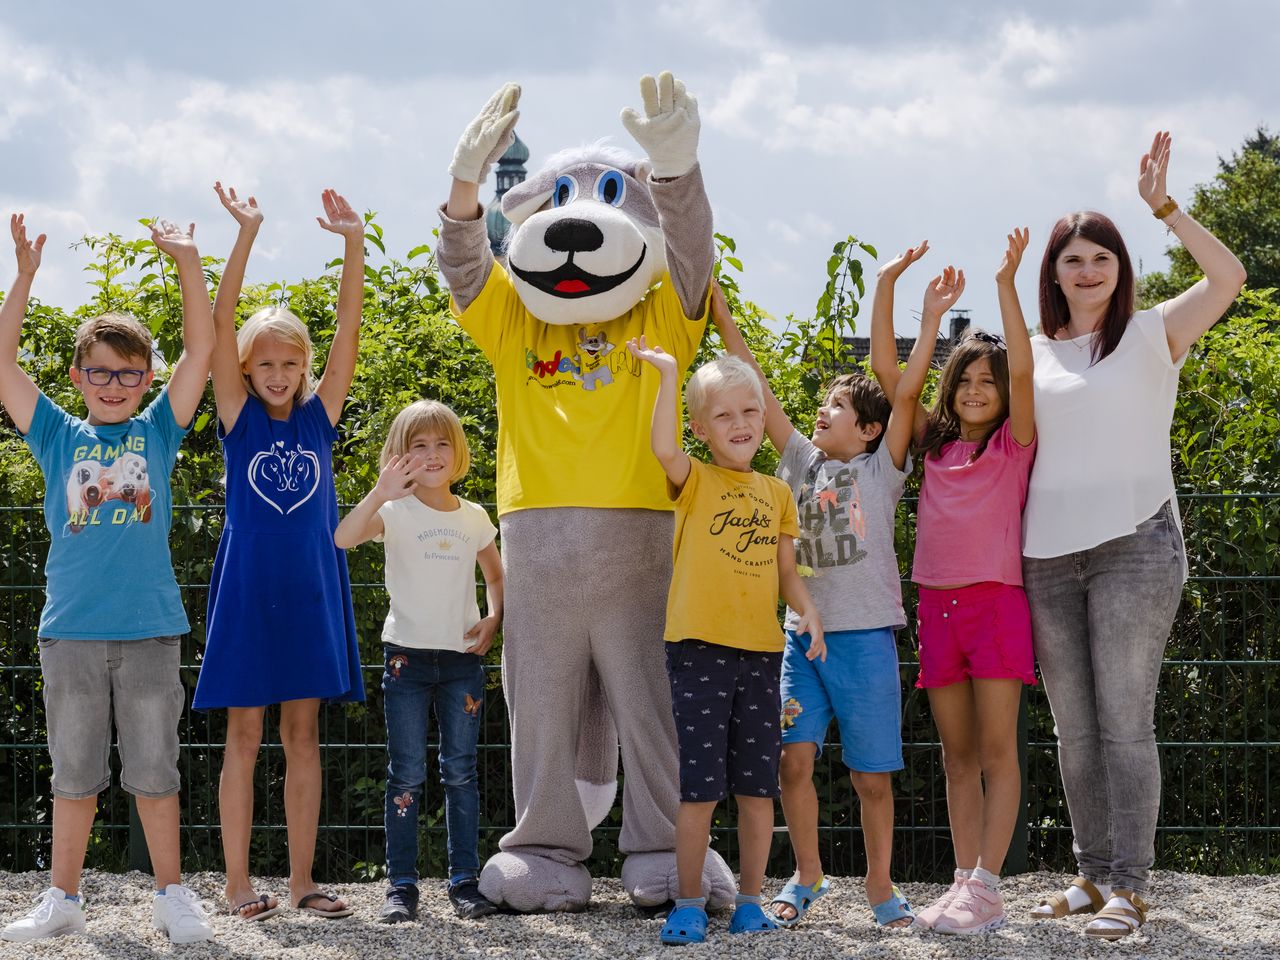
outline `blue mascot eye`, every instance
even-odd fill
[[[622,174],[616,170],[607,170],[598,177],[595,187],[596,198],[605,203],[616,207],[621,205],[625,197],[625,181]]]
[[[577,183],[572,177],[562,175],[556,181],[553,188],[552,205],[556,207],[563,206],[573,200],[577,192]]]

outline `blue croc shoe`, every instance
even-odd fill
[[[705,909],[695,906],[685,906],[672,909],[661,931],[661,943],[669,945],[680,945],[705,942],[708,919]]]
[[[738,905],[733,913],[728,931],[733,934],[743,934],[775,931],[779,929],[778,924],[766,914],[758,902],[746,902]]]

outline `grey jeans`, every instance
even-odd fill
[[[1184,545],[1170,502],[1131,533],[1084,551],[1049,559],[1023,558],[1024,585],[1031,609],[1034,646],[1055,722],[1061,773],[1073,830],[1073,847],[1082,876],[1143,894],[1148,886],[1159,809],[1161,777],[1154,727],[1155,695],[1164,652],[1184,583]]]

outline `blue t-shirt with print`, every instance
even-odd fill
[[[142,413],[120,424],[94,425],[70,415],[41,392],[26,439],[45,477],[44,518],[52,540],[45,568],[47,589],[38,636],[64,640],[133,640],[186,633],[190,629],[173,571],[168,540],[172,514],[170,476],[186,428],[177,424],[165,388]]]

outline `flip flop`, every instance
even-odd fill
[[[679,945],[705,942],[708,921],[706,910],[697,906],[685,906],[672,910],[668,916],[660,935],[661,942],[670,945]]]
[[[796,915],[788,919],[780,918],[773,909],[768,912],[770,916],[779,927],[788,928],[795,926],[804,916],[812,905],[829,891],[830,886],[828,878],[824,877],[817,886],[789,881],[771,902],[770,906],[777,904],[789,905],[796,911]]]
[[[899,919],[915,920],[915,913],[911,906],[898,887],[894,884],[890,898],[878,904],[872,905],[872,910],[878,925],[885,926]],[[912,924],[908,924],[900,929],[908,929]]]
[[[754,902],[744,902],[737,906],[732,916],[729,928],[730,934],[743,934],[769,932],[778,930],[779,926],[775,919],[768,916],[759,904]]]
[[[264,893],[257,897],[228,908],[227,913],[243,921],[259,921],[264,920],[281,912],[281,908],[278,903],[275,907],[270,907],[271,896]],[[254,905],[260,903],[267,908],[251,915],[243,913],[244,908]]]
[[[332,903],[337,902],[339,898],[329,894],[320,892],[313,892],[302,897],[295,908],[295,910],[316,915],[328,919],[338,919],[350,916],[355,912],[351,907],[345,907],[340,910],[326,910],[315,907],[307,906],[310,902],[323,899]]]

